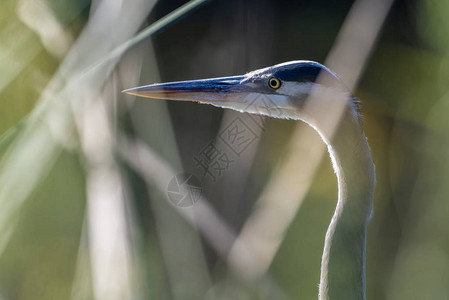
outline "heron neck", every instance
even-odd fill
[[[365,299],[365,258],[366,228],[372,212],[373,196],[375,181],[375,173],[368,143],[361,124],[349,106],[332,138],[322,137],[326,140],[338,182],[338,200],[335,211],[327,231],[322,259],[320,285],[319,291],[320,299]]]

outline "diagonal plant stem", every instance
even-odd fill
[[[192,0],[171,12],[157,21],[147,27],[136,35],[112,50],[100,59],[94,64],[86,69],[81,75],[81,79],[119,58],[125,53],[148,37],[160,32],[193,11],[211,0]],[[28,115],[21,119],[17,125],[13,126],[0,136],[0,150],[8,146],[8,145],[16,136],[20,131],[21,125],[27,122]]]
[[[124,54],[127,51],[148,37],[160,32],[167,27],[193,11],[211,0],[192,0],[163,17],[146,28],[140,32],[132,38],[122,44],[113,50],[90,69],[86,71],[88,72],[110,62]]]
[[[7,149],[8,145],[12,142],[14,138],[18,133],[26,120],[26,117],[21,120],[16,125],[11,127],[3,133],[0,137],[0,152],[6,149]]]
[[[107,35],[112,33],[106,29],[104,34],[96,32],[96,36],[82,35],[74,45],[48,86],[43,92],[37,106],[30,114],[23,118],[19,125],[9,131],[0,141],[0,145],[6,145],[10,140],[14,140],[9,150],[2,160],[0,166],[0,202],[2,209],[0,216],[0,232],[10,232],[21,208],[25,201],[51,168],[59,155],[66,141],[72,137],[73,129],[72,106],[80,105],[79,100],[85,91],[101,89],[106,79],[122,54],[145,38],[165,28],[200,5],[208,0],[194,0],[173,12],[147,28],[135,37],[128,39],[135,31],[144,19],[154,2],[139,3],[139,11],[132,13],[133,7],[131,2],[126,11],[128,15],[121,14],[122,18],[134,16],[134,20],[127,19],[126,28],[122,28],[116,35],[114,40],[107,39]],[[123,44],[111,51],[107,48],[112,47],[111,42],[119,42],[125,40]],[[9,235],[1,234],[0,245],[6,245]],[[99,46],[96,52],[92,53],[93,37]],[[104,1],[104,5],[113,5],[115,3]],[[89,60],[97,62],[93,67]],[[103,46],[102,39],[109,43]],[[83,69],[83,64],[89,67]]]
[[[117,147],[118,153],[123,160],[138,174],[144,179],[149,191],[154,190],[164,193],[166,193],[167,183],[172,177],[176,173],[172,166],[160,156],[152,149],[139,140],[134,140],[124,136],[119,139]],[[203,194],[196,204],[188,209],[176,207],[170,205],[174,212],[180,216],[189,224],[198,231],[205,240],[216,252],[221,258],[226,259],[233,244],[236,237],[235,233],[209,203]],[[270,274],[264,274],[259,283],[269,287],[269,293],[268,298],[279,299],[287,299],[284,292],[273,279]],[[254,281],[246,282],[256,287],[258,283]],[[243,275],[237,272],[233,274],[237,277]],[[248,278],[239,277],[244,280]],[[262,290],[266,289],[258,287]]]
[[[277,166],[257,202],[256,209],[245,223],[239,236],[230,252],[228,260],[230,267],[249,279],[255,279],[266,274],[284,238],[289,227],[301,205],[312,182],[312,178],[326,152],[326,147],[318,136],[300,124],[296,128],[291,139],[286,158]],[[325,62],[328,67],[340,75],[351,91],[354,89],[365,65],[391,6],[395,0],[372,1],[368,0],[358,0],[353,5]],[[308,100],[306,109],[326,112],[327,123],[325,127],[328,136],[332,136],[336,129],[342,117],[344,101],[329,113],[318,106],[323,102],[319,95],[312,94]],[[319,77],[319,81],[323,82],[327,78]]]

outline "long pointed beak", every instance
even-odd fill
[[[265,115],[277,118],[283,118],[298,119],[296,111],[291,105],[289,97],[270,92],[268,87],[263,87],[249,80],[246,75],[238,76],[186,81],[155,84],[132,88],[122,91],[128,94],[147,98],[195,102],[212,105],[223,108],[227,108],[243,112],[261,115]]]
[[[247,76],[233,76],[231,77],[227,77],[197,80],[175,82],[155,84],[132,88],[122,91],[125,93],[132,95],[149,98],[182,101],[188,101],[208,103],[232,101],[231,100],[236,98],[235,94],[246,94],[251,93],[253,89],[250,84],[242,83]]]

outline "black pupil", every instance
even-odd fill
[[[270,85],[273,87],[277,87],[278,85],[278,84],[277,80],[273,79],[270,80]]]

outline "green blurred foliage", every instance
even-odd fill
[[[395,4],[363,75],[356,93],[362,101],[365,127],[372,149],[377,171],[375,213],[369,228],[367,256],[367,299],[449,299],[449,228],[448,224],[449,206],[449,84],[449,3],[445,0],[404,1]],[[214,1],[152,39],[162,80],[229,75],[291,59],[311,59],[323,62],[353,1],[322,1],[276,2],[262,1],[258,10],[251,14],[251,0],[243,12],[235,1],[224,2]],[[0,259],[0,296],[5,299],[67,299],[71,297],[84,218],[86,196],[83,160],[77,147],[64,151],[17,217],[17,226]],[[0,12],[0,132],[2,136],[0,154],[4,155],[14,138],[14,130],[33,108],[63,59],[53,56],[45,47],[36,31],[26,25],[17,13],[19,4],[24,1],[4,0]],[[337,186],[329,159],[324,159],[305,201],[290,227],[270,270],[277,283],[290,299],[315,299],[318,291],[319,269],[325,232],[336,203]],[[154,209],[149,203],[148,194],[141,179],[129,170],[127,177],[131,187],[139,232],[133,233],[137,236],[141,268],[143,294],[153,299],[170,299],[174,297]],[[217,185],[207,187],[210,198],[235,229],[239,229],[276,164],[281,159],[292,128],[291,122],[269,119],[250,178],[245,184],[245,199],[236,199],[240,202],[235,210],[225,210],[223,194],[229,187]],[[208,141],[214,137],[219,127],[221,111],[215,108],[179,104],[168,107],[181,160],[185,166],[193,165],[191,157]],[[165,137],[172,135],[172,129],[156,127],[160,119],[168,120],[157,105],[137,102],[131,114],[136,124],[133,134],[147,141],[158,141],[153,147],[168,158],[177,152]],[[62,28],[75,40],[88,20],[90,4],[88,0],[70,1],[44,1]],[[264,298],[228,273],[224,264],[208,246],[203,245],[212,281],[223,283],[218,287],[230,295]],[[183,1],[161,1],[149,18],[150,23],[178,5]],[[155,73],[143,69],[141,76],[142,84],[157,80]],[[241,32],[252,25],[256,36],[249,37]]]
[[[69,299],[74,276],[83,220],[85,202],[84,187],[84,173],[80,167],[78,155],[65,153],[60,158],[43,184],[33,193],[28,203],[20,213],[17,228],[5,250],[0,261],[1,294],[6,299]]]

